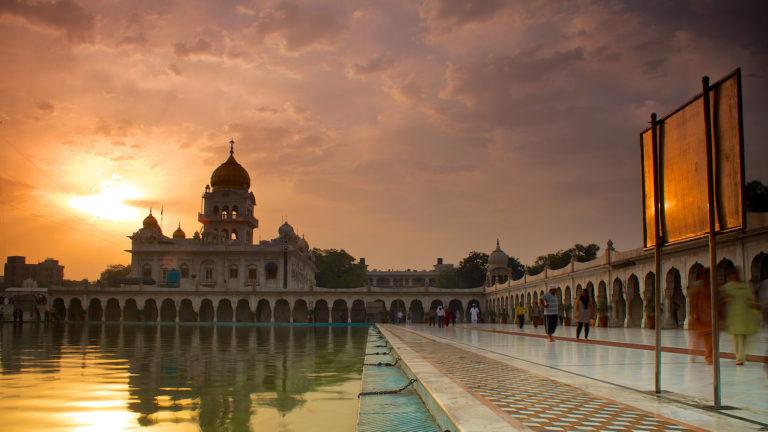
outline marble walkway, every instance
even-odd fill
[[[663,399],[646,394],[653,388],[653,351],[612,345],[595,345],[566,340],[550,343],[536,334],[536,330],[525,336],[510,333],[518,330],[510,325],[462,325],[445,329],[420,325],[399,326],[387,325],[386,329],[411,349],[471,394],[510,419],[510,424],[521,424],[531,430],[708,430],[760,430],[768,424],[768,385],[762,363],[750,363],[740,368],[723,363],[724,402],[739,409],[715,412],[698,409],[697,404],[707,404],[711,397],[711,369],[699,358],[687,354],[663,353],[663,383],[666,389]],[[603,339],[621,341],[621,332],[602,332]],[[678,340],[669,344],[683,348],[687,342]],[[635,337],[641,344],[649,341]]]

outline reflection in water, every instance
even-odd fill
[[[52,326],[26,325],[22,327],[0,325],[0,430],[65,430],[88,431],[129,430],[243,430],[334,430],[354,430],[367,331],[367,327],[211,326],[61,324]]]

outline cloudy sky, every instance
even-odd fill
[[[498,236],[507,252],[529,263],[537,255],[581,242],[614,242],[619,250],[641,246],[639,134],[653,110],[664,114],[699,91],[704,73],[716,79],[741,66],[743,74],[747,179],[768,180],[768,3],[751,1],[596,2],[412,1],[129,1],[121,2],[0,0],[0,256],[16,254],[39,260],[51,255],[64,262],[67,278],[95,277],[108,263],[129,263],[127,236],[138,228],[149,207],[164,207],[164,229],[170,233],[179,221],[189,235],[200,227],[196,220],[201,195],[213,169],[226,158],[230,136],[236,140],[236,158],[250,171],[262,238],[273,238],[284,215],[314,246],[343,248],[377,268],[427,268],[439,255],[454,263],[472,249],[491,251]]]

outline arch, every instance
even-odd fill
[[[731,260],[727,258],[723,258],[716,266],[716,274],[719,287],[726,283],[726,279],[729,275],[733,273],[738,276],[737,269],[734,264]]]
[[[532,303],[532,296],[530,292],[529,291],[526,295],[526,305],[529,309],[531,307]]]
[[[421,301],[416,299],[417,300],[412,300],[409,306],[409,313],[411,318],[411,322],[415,324],[422,323],[424,322],[424,310]]]
[[[607,286],[606,282],[601,280],[598,284],[597,295],[597,300],[598,310],[603,311],[598,314],[602,316],[607,316],[608,307],[609,305],[607,295]]]
[[[233,264],[229,266],[229,270],[228,275],[229,275],[229,279],[238,279],[239,275],[238,266],[234,264]]]
[[[298,323],[305,323],[309,321],[308,307],[306,301],[302,299],[299,299],[295,301],[292,313],[293,322]]]
[[[104,316],[105,321],[115,322],[119,322],[122,316],[122,312],[118,300],[115,298],[109,298],[106,303],[105,309]]]
[[[177,313],[175,303],[172,299],[167,298],[162,301],[160,309],[160,322],[175,322],[177,317]]]
[[[53,317],[55,321],[63,321],[67,318],[65,302],[62,298],[55,298],[52,304]]]
[[[123,321],[130,322],[138,322],[142,320],[141,312],[138,308],[136,300],[132,298],[128,298],[125,302],[123,308]]]
[[[455,317],[455,321],[460,323],[465,321],[465,317],[462,302],[458,299],[451,299],[448,304],[448,309],[450,312],[452,317]]]
[[[232,305],[230,300],[225,298],[226,299],[220,299],[217,305],[216,310],[216,322],[233,322],[233,310]]]
[[[643,303],[640,294],[640,290],[639,279],[635,274],[631,274],[627,282],[627,299],[629,303],[628,308],[628,318],[626,322],[626,327],[640,327],[643,319]]]
[[[229,210],[228,206],[224,206],[221,210],[221,219],[223,220],[228,219],[229,215]]]
[[[275,303],[274,314],[274,321],[276,322],[289,323],[291,320],[291,313],[290,306],[289,302],[285,299],[281,298]]]
[[[239,210],[238,206],[233,206],[231,212],[231,218],[233,219],[237,219],[239,211]]]
[[[655,276],[654,272],[648,272],[644,279],[643,300],[646,319],[645,324],[645,328],[654,328],[655,316]]]
[[[431,302],[430,307],[430,311],[436,311],[438,307],[439,306],[443,306],[443,301],[439,299],[435,299]],[[494,307],[495,309],[498,305],[498,299],[493,299]]]
[[[253,315],[251,312],[250,305],[247,299],[239,299],[236,304],[235,311],[235,322],[253,322]]]
[[[683,328],[687,314],[686,301],[686,297],[683,292],[682,288],[680,272],[676,268],[672,267],[667,273],[665,281],[664,297],[663,302],[665,314],[666,327]],[[695,263],[690,270],[695,272],[702,267],[699,263]],[[689,281],[695,281],[695,274]]]
[[[238,234],[237,230],[233,228],[230,234],[229,240],[237,240],[238,238]]]
[[[402,312],[404,322],[406,318],[406,309],[405,302],[400,299],[396,299],[391,302],[390,309],[390,322],[396,323],[397,313],[398,311]]]
[[[572,305],[573,305],[571,288],[568,284],[564,291],[564,305],[566,306],[564,309],[564,316],[570,318],[572,315]]]
[[[206,298],[202,300],[199,309],[198,317],[200,322],[214,322],[215,313],[212,300]]]
[[[145,322],[153,322],[157,321],[158,317],[158,312],[157,305],[155,300],[150,298],[151,299],[146,299],[144,304],[143,311],[142,315]]]
[[[623,291],[623,284],[620,278],[616,278],[613,283],[611,299],[612,305],[612,326],[623,326],[626,320],[626,303]]]
[[[193,305],[191,300],[187,298],[181,300],[178,313],[178,318],[179,322],[197,322],[197,314],[195,313]]]
[[[88,321],[101,321],[103,317],[103,311],[100,299],[96,298],[92,298],[89,303],[88,312]]]
[[[255,316],[255,320],[258,322],[269,322],[273,320],[272,314],[272,310],[269,301],[266,299],[260,299],[257,303],[256,307]]]
[[[470,318],[471,318],[470,311],[474,305],[475,305],[480,312],[478,315],[478,319],[481,323],[483,318],[481,304],[479,300],[472,298],[474,299],[469,300],[466,307],[465,311],[465,317]]]
[[[85,317],[85,311],[83,308],[81,300],[78,298],[72,298],[69,305],[68,312],[68,321],[84,321]]]
[[[338,299],[333,302],[331,313],[332,317],[332,322],[341,322],[345,323],[348,321],[348,317],[347,304],[345,300],[341,299]]]
[[[589,280],[584,288],[584,289],[588,291],[590,300],[589,303],[592,309],[592,318],[596,320],[597,308],[597,299],[594,284]]]
[[[754,256],[750,264],[750,281],[754,289],[756,299],[768,299],[768,254],[761,251],[760,253]],[[765,323],[768,319],[768,315],[767,317],[764,310],[763,313],[763,319]]]
[[[381,299],[378,299],[374,301],[374,302],[379,304],[381,308],[381,318],[385,323],[389,315],[388,314],[387,306],[385,301]]]
[[[367,321],[365,303],[362,299],[357,299],[352,302],[350,321],[354,323],[363,323]]]
[[[324,299],[316,300],[313,311],[314,318],[314,322],[319,323],[325,323],[329,322],[329,310],[327,302]]]
[[[229,233],[227,229],[222,229],[221,232],[221,238],[222,242],[223,242],[229,239]]]

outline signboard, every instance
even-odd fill
[[[690,101],[668,115],[658,120],[657,129],[658,167],[653,166],[652,128],[645,129],[640,135],[642,171],[644,247],[650,247],[655,245],[654,174],[658,173],[661,210],[661,244],[678,242],[704,236],[708,231],[707,157],[703,94],[699,94]],[[744,226],[744,211],[742,198],[743,184],[743,145],[740,68],[710,86],[711,128],[713,150],[716,205],[716,217],[715,224],[717,232],[739,229]]]

